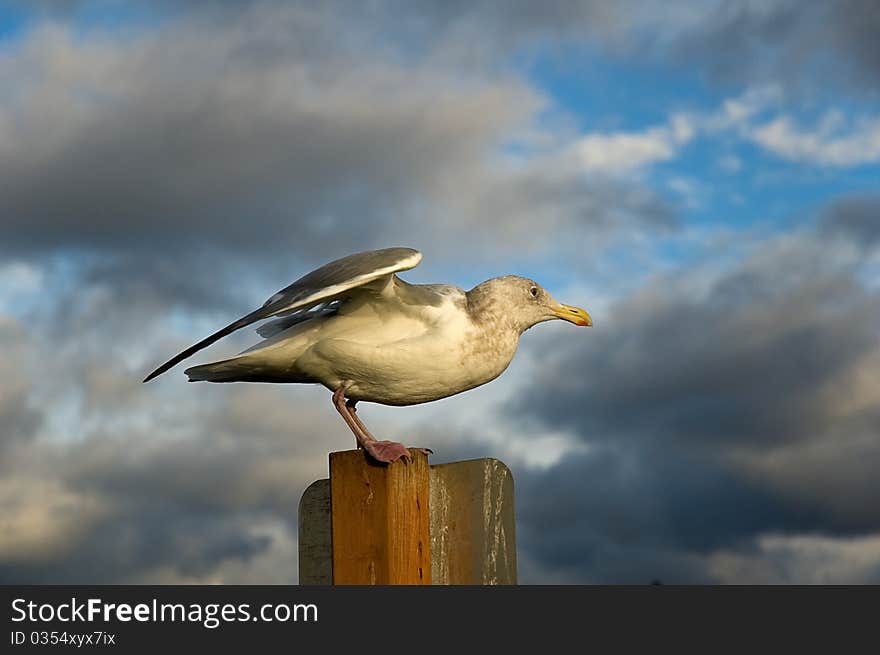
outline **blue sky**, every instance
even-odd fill
[[[651,182],[683,205],[682,218],[689,223],[734,226],[752,226],[756,223],[784,226],[792,221],[812,219],[817,209],[836,195],[876,191],[879,158],[875,155],[864,161],[846,161],[834,166],[811,156],[788,158],[728,131],[693,139],[652,170]],[[554,110],[570,115],[582,133],[637,133],[666,122],[673,113],[714,114],[726,101],[743,93],[743,86],[709,81],[698,70],[668,64],[616,59],[585,49],[563,47],[563,51],[537,57],[524,69],[530,80],[552,98]],[[820,98],[785,97],[781,87],[770,87],[782,96],[776,110],[761,112],[768,120],[785,115],[810,134],[829,112],[839,112],[843,123],[876,117],[880,108],[875,97],[853,99],[830,93]],[[681,188],[669,187],[674,179],[684,179],[693,185],[694,203],[690,205]],[[837,134],[838,138],[858,133],[843,126]]]
[[[296,517],[290,513],[307,484],[326,473],[326,452],[352,446],[323,388],[262,385],[188,385],[177,368],[145,387],[139,380],[162,360],[254,307],[314,266],[358,250],[399,245],[417,247],[426,257],[405,279],[471,286],[491,276],[517,272],[538,279],[560,300],[588,308],[597,324],[586,334],[553,323],[529,331],[511,368],[493,384],[440,402],[412,408],[363,407],[373,431],[433,446],[437,462],[492,455],[509,463],[517,480],[520,574],[524,582],[878,582],[880,523],[871,485],[880,454],[877,272],[880,268],[880,57],[870,31],[877,13],[870,2],[821,3],[558,2],[502,8],[496,3],[290,3],[256,0],[242,3],[0,3],[0,300],[0,497],[10,529],[0,534],[0,580],[24,582],[275,582],[280,569],[296,580]],[[258,338],[245,330],[212,347],[199,362],[243,350]],[[117,543],[101,538],[110,528],[126,536]]]

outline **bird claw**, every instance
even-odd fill
[[[388,441],[370,441],[363,444],[364,449],[372,458],[381,463],[391,463],[398,460],[402,460],[405,464],[413,460],[411,451],[400,443]],[[430,449],[418,448],[413,448],[413,450],[426,454],[434,454]]]
[[[405,462],[412,459],[412,455],[406,447],[399,443],[388,441],[370,441],[363,444],[364,448],[372,458],[381,463],[391,463],[399,459],[403,458]]]

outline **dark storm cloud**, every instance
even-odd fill
[[[839,48],[849,53],[859,64],[867,82],[876,82],[880,76],[880,41],[876,38],[880,29],[880,12],[876,3],[871,0],[846,0],[835,4],[834,18],[840,27],[834,30],[834,41]]]
[[[858,535],[880,527],[880,519],[866,491],[872,488],[878,423],[869,375],[878,301],[856,281],[863,260],[848,238],[830,248],[819,228],[771,240],[702,285],[668,274],[610,309],[604,321],[572,350],[553,356],[567,341],[548,347],[528,397],[515,401],[521,419],[575,431],[588,446],[586,454],[572,453],[544,471],[516,467],[519,542],[527,581],[606,582],[711,582],[720,579],[712,558],[723,549],[740,558],[797,557],[758,549],[753,540],[766,533]],[[327,415],[285,389],[208,387],[181,394],[178,387],[141,388],[124,361],[128,345],[107,335],[128,333],[149,312],[139,305],[128,315],[111,316],[89,341],[77,329],[57,331],[51,358],[71,372],[55,383],[68,389],[71,374],[85,395],[83,424],[92,430],[69,443],[38,442],[12,453],[0,491],[13,532],[0,539],[0,578],[8,582],[96,582],[230,579],[229,564],[245,567],[237,580],[275,580],[248,567],[261,560],[293,574],[296,556],[282,547],[294,541],[296,499],[322,468],[326,447],[312,448],[313,436],[327,431]],[[107,281],[100,275],[79,291],[81,310],[69,314],[73,328],[108,314],[105,300],[87,301]],[[443,450],[443,459],[492,455],[495,449],[476,438]],[[149,405],[152,418],[148,432],[124,422]],[[794,568],[788,581],[805,581],[804,569]],[[267,519],[279,527],[273,534],[258,528]],[[843,385],[843,400],[826,392]],[[349,445],[343,427],[337,447]]]
[[[542,101],[525,84],[496,65],[529,44],[563,36],[621,47],[700,51],[699,61],[732,61],[749,75],[741,54],[771,43],[779,52],[812,52],[813,28],[822,27],[819,50],[868,67],[875,59],[869,41],[857,37],[877,14],[858,2],[820,10],[781,1],[759,10],[749,4],[727,3],[714,11],[678,2],[667,8],[596,3],[552,3],[539,11],[526,2],[501,9],[496,3],[380,3],[348,20],[332,5],[260,2],[169,4],[155,29],[134,29],[122,39],[94,28],[87,43],[62,26],[36,28],[5,48],[0,60],[0,78],[9,92],[0,106],[0,127],[7,126],[0,162],[5,191],[0,198],[0,223],[6,248],[81,248],[166,254],[176,258],[208,247],[254,255],[269,251],[305,255],[311,264],[362,248],[412,243],[428,232],[437,244],[532,242],[528,226],[536,221],[566,229],[619,229],[668,222],[669,209],[621,212],[604,200],[616,190],[546,162],[516,174],[495,170],[490,158],[534,116]],[[463,66],[443,54],[468,52],[468,42],[493,53],[462,78]],[[68,3],[52,20],[71,20],[84,5]],[[716,47],[721,35],[733,41],[729,47]]]
[[[861,247],[872,248],[876,246],[880,240],[880,198],[873,196],[858,196],[845,198],[834,203],[823,215],[821,226],[823,233],[830,236],[839,236]]]
[[[423,246],[427,238],[436,250],[459,252],[489,244],[500,253],[525,245],[536,250],[545,245],[532,228],[537,222],[560,229],[591,230],[592,238],[642,227],[669,226],[672,212],[663,200],[627,185],[586,179],[579,167],[553,154],[512,170],[497,163],[504,146],[527,133],[544,100],[518,78],[488,67],[471,67],[468,76],[439,56],[406,57],[376,45],[376,22],[347,21],[325,9],[260,3],[237,8],[234,22],[203,7],[124,37],[97,30],[83,43],[71,28],[55,25],[36,27],[0,54],[0,79],[10,91],[0,103],[0,127],[7,136],[0,150],[2,248],[17,254],[57,249],[115,254],[120,280],[148,273],[185,298],[213,300],[186,280],[208,268],[222,272],[244,262],[263,269],[284,252],[299,272],[349,252],[391,245]]]
[[[329,255],[397,242],[433,229],[453,243],[466,224],[480,223],[486,238],[503,238],[549,201],[556,216],[576,215],[583,224],[613,223],[609,213],[577,211],[603,191],[557,174],[499,177],[487,161],[541,105],[533,91],[491,62],[469,67],[469,80],[442,54],[487,46],[497,63],[547,36],[592,40],[608,45],[641,43],[664,52],[699,50],[699,61],[733,61],[750,76],[749,53],[764,62],[763,46],[783,53],[771,61],[828,52],[868,70],[876,67],[876,50],[865,36],[877,15],[867,3],[848,2],[828,8],[781,2],[760,9],[745,3],[727,3],[713,11],[675,2],[671,8],[609,3],[552,3],[537,10],[528,2],[502,8],[495,3],[381,3],[347,21],[334,7],[261,2],[168,4],[157,28],[114,38],[96,28],[86,44],[64,27],[38,28],[6,47],[0,61],[0,79],[9,91],[0,107],[0,126],[7,125],[0,163],[4,186],[0,207],[4,246],[115,248],[182,253],[206,245],[248,252],[282,251]],[[76,14],[77,3],[65,3],[64,18]],[[407,44],[421,43],[420,54]],[[722,35],[730,47],[718,47]]]
[[[323,471],[326,450],[314,446],[313,435],[326,433],[325,414],[279,390],[200,388],[184,384],[142,386],[146,358],[171,349],[161,326],[169,323],[167,300],[104,271],[63,283],[65,267],[42,274],[41,283],[51,288],[54,304],[42,303],[23,313],[22,319],[0,317],[0,341],[4,355],[0,365],[0,502],[4,509],[0,545],[0,578],[5,582],[235,581],[275,581],[273,570],[290,582],[296,580],[295,509],[301,490]]]
[[[320,473],[325,455],[316,456],[308,438],[319,432],[320,412],[265,388],[264,393],[190,397],[199,407],[182,408],[179,402],[147,432],[126,423],[110,411],[90,417],[105,427],[70,442],[38,442],[29,449],[16,451],[0,487],[0,502],[4,502],[7,531],[0,538],[0,579],[4,582],[118,582],[124,580],[230,580],[230,562],[233,572],[264,560],[269,571],[248,570],[239,580],[295,581],[296,557],[290,546],[296,539],[296,506],[301,493]],[[203,412],[203,429],[175,438],[176,414]],[[271,577],[271,563],[278,577]]]
[[[880,13],[874,0],[847,0],[830,3],[805,3],[792,0],[705,2],[686,0],[675,2],[569,2],[563,0],[538,4],[526,2],[508,3],[483,2],[469,3],[423,2],[419,10],[434,20],[425,22],[438,27],[446,34],[471,35],[473,51],[481,48],[506,53],[531,44],[587,43],[597,45],[616,55],[688,62],[723,80],[750,83],[772,81],[793,89],[828,88],[844,84],[857,94],[874,94],[880,75]]]
[[[0,455],[9,447],[31,441],[44,420],[43,412],[32,403],[30,396],[33,387],[26,365],[26,353],[30,345],[24,328],[17,322],[0,315],[0,393]]]
[[[812,527],[815,511],[787,502],[761,486],[734,474],[710,455],[677,450],[670,454],[664,445],[654,443],[635,448],[601,445],[586,455],[571,455],[546,472],[517,471],[518,535],[520,548],[549,571],[564,571],[569,582],[646,584],[656,579],[675,584],[715,582],[703,559],[719,548],[743,548],[748,536],[769,530],[794,531]]]
[[[875,36],[880,28],[880,13],[872,0],[849,0],[831,3],[806,3],[789,0],[776,0],[768,3],[736,2],[722,3],[704,14],[672,42],[672,52],[684,56],[689,62],[698,55],[711,72],[722,78],[743,82],[775,81],[789,87],[814,89],[818,80],[824,89],[842,84],[857,93],[874,94],[874,84],[880,79],[880,50]]]
[[[880,75],[880,48],[876,36],[880,28],[880,15],[874,0],[847,0],[831,3],[806,3],[793,0],[703,2],[692,0],[665,2],[618,2],[554,0],[542,3],[446,2],[429,0],[417,3],[377,3],[371,18],[397,37],[416,36],[424,43],[445,40],[456,43],[456,56],[472,60],[502,58],[537,45],[555,47],[567,43],[589,43],[615,55],[687,62],[721,79],[749,83],[772,80],[790,88],[815,88],[818,79],[823,88],[844,83],[851,92],[872,94]]]
[[[172,506],[160,505],[152,509],[140,505],[132,513],[121,513],[108,520],[95,523],[89,526],[104,537],[92,539],[65,550],[63,558],[51,558],[6,564],[0,559],[0,579],[5,584],[110,584],[132,579],[139,573],[170,564],[180,578],[203,576],[209,573],[225,560],[234,559],[246,560],[265,550],[269,545],[266,538],[248,534],[246,518],[229,513],[183,512]],[[294,572],[290,571],[286,579],[291,580]]]
[[[539,562],[584,580],[645,582],[654,575],[692,583],[714,579],[705,559],[720,548],[743,548],[761,535],[812,533],[856,536],[880,530],[880,515],[873,497],[873,469],[880,456],[876,436],[880,428],[876,379],[880,317],[880,295],[862,283],[864,252],[853,243],[866,240],[853,227],[872,211],[876,198],[835,204],[817,228],[777,237],[753,249],[743,261],[721,272],[702,271],[711,281],[694,285],[699,268],[663,276],[608,310],[591,337],[559,351],[542,368],[527,397],[513,398],[509,408],[538,426],[567,427],[588,445],[587,454],[571,456],[542,475],[527,474],[520,482],[525,546]],[[841,239],[826,239],[829,228]]]
[[[700,274],[694,270],[657,279],[610,311],[605,323],[575,353],[565,353],[559,361],[575,361],[591,374],[572,381],[543,380],[540,405],[546,415],[578,428],[587,440],[647,435],[685,441],[711,439],[721,443],[781,441],[802,438],[808,431],[828,428],[832,417],[818,398],[825,388],[857,364],[876,347],[880,299],[856,280],[853,262],[814,238],[788,243],[782,238],[714,280],[704,294],[688,290],[688,276]]]
[[[18,389],[11,390],[4,388],[0,390],[0,452],[8,446],[14,443],[28,440],[32,438],[43,421],[42,412],[32,406],[26,393]]]
[[[6,245],[134,246],[173,251],[206,244],[243,249],[286,248],[293,251],[349,250],[385,244],[388,231],[418,219],[401,218],[447,171],[470,167],[497,146],[505,131],[528,115],[535,100],[516,82],[468,84],[441,71],[350,51],[345,25],[324,15],[292,10],[280,11],[277,24],[255,9],[233,26],[183,20],[159,31],[127,38],[109,37],[82,44],[66,28],[40,28],[4,54],[0,73],[9,92],[1,116],[16,127],[0,151],[0,167],[5,189],[0,206]],[[329,44],[314,53],[308,43]]]

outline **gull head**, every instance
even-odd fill
[[[531,279],[515,276],[504,276],[487,280],[468,292],[468,299],[476,316],[483,316],[497,322],[506,323],[521,332],[541,322],[557,319],[565,320],[579,326],[592,326],[592,319],[585,309],[560,303],[538,283]]]

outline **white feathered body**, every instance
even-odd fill
[[[227,381],[299,382],[321,383],[332,391],[344,385],[346,398],[392,405],[409,405],[432,401],[462,392],[493,380],[507,368],[517,349],[519,330],[499,329],[499,325],[475,322],[467,310],[468,298],[460,288],[444,285],[409,285],[391,275],[364,289],[333,313],[317,316],[295,324],[234,358],[187,369],[190,380]]]

